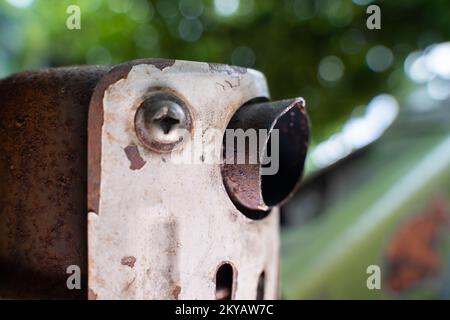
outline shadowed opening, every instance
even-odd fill
[[[294,190],[302,175],[305,157],[305,148],[302,127],[302,114],[298,107],[293,107],[278,119],[273,129],[278,131],[279,135],[278,166],[278,171],[272,175],[261,175],[261,181],[262,195],[265,203],[269,206],[274,206],[279,204],[289,196]],[[271,163],[263,164],[263,168],[267,168],[274,165],[276,154],[272,154],[272,135],[271,133],[266,148],[266,157],[272,158]]]
[[[256,300],[264,300],[265,286],[265,272],[263,271],[259,277],[258,283],[257,290]]]
[[[235,113],[228,124],[223,143],[224,156],[227,161],[221,167],[224,184],[227,192],[237,209],[250,219],[262,219],[270,214],[271,208],[283,204],[296,189],[302,175],[309,137],[309,130],[308,119],[304,109],[304,102],[300,97],[295,99],[256,103],[246,103]]]
[[[216,276],[216,300],[232,300],[234,273],[233,268],[230,264],[226,263],[221,265],[217,271]]]

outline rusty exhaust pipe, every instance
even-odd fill
[[[132,61],[114,66],[89,66],[48,69],[19,73],[0,81],[0,299],[180,299],[207,298],[252,299],[258,297],[274,299],[278,296],[279,244],[278,231],[279,211],[274,207],[284,202],[297,187],[302,172],[309,136],[308,121],[302,99],[265,102],[255,100],[269,95],[264,74],[238,67],[206,63],[157,59]],[[233,149],[231,155],[256,158],[255,163],[201,165],[177,164],[169,155],[182,151],[188,144],[178,143],[177,131],[166,132],[166,126],[202,133],[200,128],[194,126],[194,119],[211,128],[224,128],[233,113],[228,129],[261,129],[268,134],[257,136],[261,149]],[[276,174],[262,174],[271,166],[264,160],[273,159],[272,154],[279,155]],[[224,142],[220,138],[205,141],[206,150],[220,150]],[[241,212],[254,220],[273,212],[256,227],[239,218]],[[262,274],[265,283],[261,290],[258,285]],[[191,232],[194,221],[200,227]],[[242,106],[242,101],[252,98],[250,102]]]
[[[302,175],[309,139],[309,123],[305,108],[305,104],[302,98],[272,102],[252,103],[243,105],[235,114],[229,123],[224,139],[224,148],[225,160],[222,166],[222,173],[227,192],[234,203],[249,218],[258,219],[266,216],[272,207],[280,205],[287,201],[297,189]],[[252,129],[261,132],[269,132],[265,135],[257,134],[257,148],[251,147],[251,141],[243,147],[238,144],[232,135],[228,135],[230,128],[232,133],[240,129],[245,133]],[[267,159],[275,157],[278,161],[276,170],[267,174],[263,173],[268,166]],[[237,159],[245,159],[245,163],[238,163]],[[277,142],[272,140],[277,137]],[[258,160],[252,162],[252,158]],[[275,151],[272,146],[276,147]]]

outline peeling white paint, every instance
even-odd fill
[[[224,72],[211,72],[208,64],[177,61],[174,65],[160,70],[152,65],[143,64],[134,66],[126,78],[118,81],[107,89],[104,96],[104,123],[102,131],[101,189],[98,214],[92,212],[88,214],[89,287],[97,295],[97,299],[175,299],[215,299],[215,272],[222,262],[230,261],[237,271],[235,299],[255,299],[259,274],[265,270],[265,299],[277,299],[278,289],[279,242],[278,228],[279,213],[277,208],[265,219],[256,221],[248,219],[235,208],[224,187],[219,164],[175,164],[166,159],[167,155],[158,154],[145,149],[136,137],[134,130],[134,115],[144,96],[151,87],[167,87],[179,93],[191,108],[194,121],[201,121],[203,130],[210,127],[225,130],[230,118],[243,103],[255,97],[268,96],[267,86],[263,75],[255,71],[232,76]],[[131,144],[137,145],[140,155],[146,163],[140,170],[130,170],[130,162],[123,149]],[[134,268],[120,263],[124,257],[136,257]],[[210,139],[206,143],[222,143],[216,139]]]

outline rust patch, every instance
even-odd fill
[[[142,168],[146,163],[146,161],[142,158],[140,154],[137,146],[133,145],[128,145],[124,150],[127,157],[130,162],[130,167],[128,167],[132,170],[138,170]]]
[[[121,259],[121,264],[126,266],[130,266],[128,267],[133,268],[135,264],[136,260],[137,259],[133,256],[126,256]]]
[[[176,285],[172,292],[172,295],[175,300],[178,300],[179,296],[179,295],[181,292],[181,287],[177,285],[177,287]]]
[[[109,67],[91,66],[47,69],[18,73],[0,81],[0,183],[0,298],[17,299],[87,299],[87,257],[86,182],[87,178],[86,157],[86,130],[89,101],[99,80],[108,72]],[[80,266],[82,278],[82,290],[67,290],[65,283],[67,279],[66,267],[73,264]]]
[[[400,293],[409,289],[415,284],[428,277],[438,274],[442,264],[436,244],[436,241],[443,225],[448,226],[450,215],[447,202],[443,197],[439,196],[433,198],[430,204],[417,215],[402,225],[391,241],[388,246],[386,255],[388,268],[387,282],[388,288],[394,292]]]
[[[88,300],[97,300],[98,295],[90,288],[89,287],[88,294]]]

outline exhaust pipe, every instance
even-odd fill
[[[251,141],[243,146],[242,139],[237,143],[232,135],[226,134],[224,138],[224,145],[225,161],[222,167],[222,173],[227,192],[237,207],[249,217],[257,219],[265,216],[272,207],[281,205],[287,201],[297,189],[302,175],[309,139],[309,122],[305,110],[305,104],[302,98],[271,102],[253,103],[243,105],[232,118],[227,128],[233,132],[249,132],[249,130],[257,131],[257,147],[251,147]],[[238,163],[238,159],[245,159],[245,161]]]

